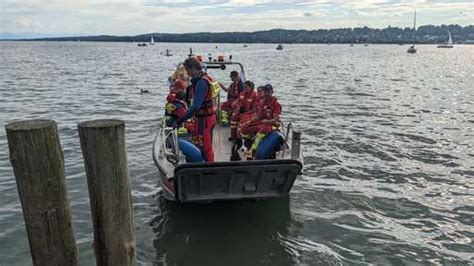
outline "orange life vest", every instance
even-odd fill
[[[240,93],[240,89],[242,86],[242,81],[240,78],[238,82],[232,82],[232,84],[231,84],[227,99],[229,100],[230,99],[234,100],[238,98]]]
[[[215,112],[214,102],[212,96],[212,94],[211,83],[215,80],[206,73],[203,73],[200,77],[200,79],[203,79],[207,81],[208,86],[208,90],[205,96],[200,108],[196,111],[195,115],[198,116],[209,116],[214,114]],[[192,95],[196,95],[196,84],[201,80],[199,80],[192,84]]]
[[[244,91],[240,93],[239,98],[237,104],[238,104],[238,108],[240,108],[240,112],[246,112],[251,110],[254,105],[256,105],[257,101],[257,95],[255,91],[247,92]]]
[[[258,106],[260,119],[266,119],[270,120],[276,118],[278,114],[279,115],[280,115],[282,110],[281,105],[280,105],[275,97],[271,96],[269,100],[266,101],[262,99],[260,101]]]

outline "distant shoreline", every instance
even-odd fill
[[[175,42],[159,42],[155,41],[155,44],[169,43],[172,44],[176,43],[187,44],[211,44],[215,45],[224,44],[249,45],[256,44],[261,44],[276,45],[280,44],[287,45],[296,45],[300,44],[305,45],[312,45],[310,44],[319,45],[352,45],[356,46],[371,45],[397,45],[404,46],[411,45],[411,43],[391,43],[387,42],[379,43],[315,43],[286,43],[282,42],[278,43],[266,42],[252,42],[254,43],[246,42],[239,43],[233,42],[195,42],[191,41]],[[5,42],[29,43],[36,42],[75,43],[78,41],[66,40],[35,40],[29,39],[25,40],[13,39],[0,39],[0,43]],[[145,43],[150,44],[147,42],[138,42],[116,41],[81,41],[78,43],[121,43],[136,44]],[[460,43],[453,43],[456,45],[474,45],[474,40],[470,42]],[[443,43],[416,43],[416,45],[438,45]]]
[[[217,33],[205,32],[176,34],[168,33],[150,33],[131,36],[98,35],[92,36],[50,37],[46,38],[0,39],[2,41],[54,41],[73,42],[78,41],[101,42],[125,42],[148,43],[153,38],[155,43],[233,43],[240,44],[263,43],[272,43],[331,44],[363,44],[367,43],[376,44],[411,44],[413,41],[413,28],[389,27],[382,29],[365,27],[330,29],[302,30],[296,30],[276,29],[264,31],[246,32],[221,32]],[[415,42],[418,44],[435,44],[446,43],[448,38],[448,32],[450,32],[456,44],[474,44],[474,25],[463,26],[455,25],[443,25],[439,26],[425,25],[418,28],[416,32],[416,38]]]

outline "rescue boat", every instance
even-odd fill
[[[156,133],[152,152],[154,162],[158,168],[159,180],[164,198],[168,200],[186,203],[195,202],[209,202],[227,200],[262,199],[268,198],[283,197],[288,195],[297,177],[302,174],[303,161],[300,149],[300,141],[301,133],[296,130],[292,123],[285,124],[281,123],[279,129],[267,135],[258,148],[254,160],[230,161],[233,142],[228,140],[231,129],[221,120],[219,108],[216,113],[218,122],[213,133],[213,146],[215,162],[205,162],[200,151],[192,142],[191,137],[187,134],[181,134],[175,129],[166,126],[164,119]],[[223,71],[230,67],[238,67],[242,78],[245,79],[244,67],[240,62],[224,61],[223,57],[219,57],[216,61],[209,58],[209,62],[203,62],[204,70],[208,73],[212,70]],[[216,98],[216,106],[220,106],[219,97]]]

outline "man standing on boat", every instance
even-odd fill
[[[229,114],[231,113],[232,104],[238,99],[240,94],[244,89],[244,83],[242,79],[240,77],[237,71],[231,71],[230,73],[230,77],[232,81],[231,85],[227,88],[222,84],[220,82],[219,84],[222,89],[228,93],[227,97],[227,101],[221,104],[221,110],[223,111],[222,118],[223,121],[228,121]]]
[[[212,97],[212,91],[210,86],[213,81],[213,79],[204,72],[201,64],[197,58],[189,58],[185,60],[184,65],[186,71],[191,78],[193,101],[191,106],[183,117],[178,120],[174,127],[176,127],[188,119],[194,116],[194,125],[193,136],[194,142],[201,151],[205,161],[212,162],[214,161],[214,154],[212,144],[213,130],[216,123],[215,108]]]

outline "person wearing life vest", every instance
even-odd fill
[[[183,116],[173,126],[175,129],[180,124],[192,117],[194,117],[193,139],[195,144],[201,151],[205,161],[212,162],[214,161],[214,154],[212,144],[213,130],[216,123],[215,108],[212,97],[211,84],[214,80],[204,72],[201,63],[196,58],[192,57],[185,60],[184,64],[186,71],[191,78],[191,89],[193,97],[192,105]]]
[[[176,91],[172,90],[167,97],[167,102],[165,105],[165,114],[168,118],[166,122],[167,126],[172,126],[173,122],[177,121],[184,116],[188,108],[187,104],[184,100],[185,96],[185,92],[181,90]]]
[[[273,95],[273,87],[269,84],[262,87],[262,94],[260,99],[257,105],[257,109],[256,114],[250,117],[251,120],[243,122],[241,120],[241,135],[248,137],[254,137],[254,142],[252,146],[252,150],[255,151],[263,139],[266,135],[274,130],[278,129],[280,116],[282,111],[282,108],[277,99]]]
[[[231,112],[232,103],[237,99],[238,99],[239,95],[244,89],[244,84],[237,71],[231,71],[230,73],[230,77],[232,81],[231,85],[227,88],[223,84],[219,83],[222,89],[228,93],[227,96],[227,100],[223,103],[221,105],[222,114],[222,118],[223,122],[227,122],[228,124],[228,117]]]
[[[184,116],[188,108],[188,105],[185,100],[186,95],[185,90],[186,86],[186,82],[180,80],[176,80],[167,97],[167,102],[165,105],[165,118],[166,126],[170,127],[178,120]],[[185,123],[185,125],[178,128],[178,135],[184,135],[192,131],[192,127],[189,123]]]
[[[244,86],[244,90],[240,93],[239,98],[235,100],[231,107],[232,113],[230,121],[231,129],[231,135],[229,139],[234,140],[238,138],[238,132],[239,122],[242,114],[252,111],[255,107],[257,103],[257,94],[254,90],[254,83],[251,81],[245,81]]]

